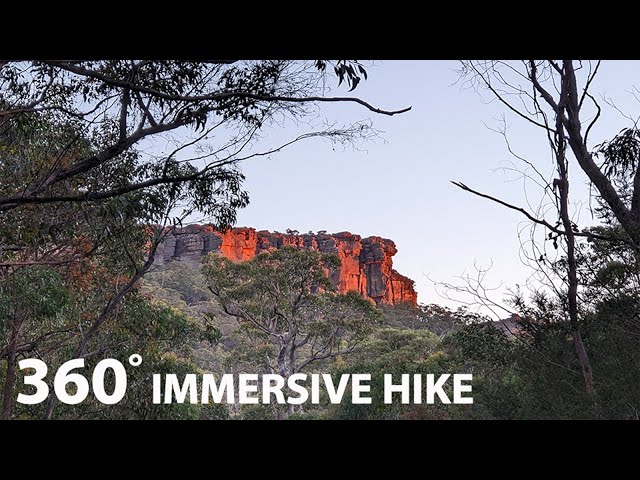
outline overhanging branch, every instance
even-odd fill
[[[357,97],[324,97],[318,96],[300,97],[273,95],[264,95],[240,91],[220,92],[201,95],[182,95],[170,94],[154,89],[111,77],[81,66],[62,62],[46,62],[49,64],[78,75],[94,78],[112,86],[148,94],[164,100],[186,102],[219,101],[234,98],[243,98],[261,101],[295,103],[306,103],[321,102],[326,103],[343,102],[358,103],[374,113],[392,116],[410,111],[412,107],[408,107],[398,110],[386,110],[378,108]]]
[[[565,231],[551,224],[544,219],[540,219],[532,215],[525,209],[509,203],[490,195],[482,193],[469,187],[463,183],[452,181],[450,182],[463,190],[478,196],[492,201],[512,210],[519,212],[531,221],[535,223],[543,226],[560,235],[566,235]],[[573,232],[574,235],[577,236],[608,241],[616,241],[616,239],[589,232]]]

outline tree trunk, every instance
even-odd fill
[[[572,334],[575,348],[580,364],[581,364],[585,386],[586,393],[591,396],[594,392],[593,380],[593,376],[589,358],[581,334],[580,329],[573,329]]]
[[[560,190],[561,206],[561,215],[563,224],[566,234],[567,247],[568,277],[568,303],[569,317],[575,349],[581,366],[584,380],[586,393],[591,396],[594,392],[592,368],[590,362],[582,337],[578,316],[577,294],[578,290],[578,285],[577,264],[575,254],[575,237],[573,233],[573,227],[569,218],[568,209],[568,182],[566,179],[561,182]]]
[[[587,396],[593,397],[594,390],[592,369],[580,329],[577,300],[578,284],[577,262],[576,260],[574,227],[570,219],[568,208],[569,189],[568,174],[568,166],[566,162],[566,148],[564,131],[561,119],[562,109],[570,100],[570,92],[569,85],[565,82],[562,87],[563,91],[556,126],[556,139],[557,143],[556,160],[560,178],[557,185],[560,199],[560,215],[564,230],[567,246],[568,305],[569,319],[576,353],[581,367]]]
[[[278,371],[280,376],[282,376],[286,383],[288,377],[287,372],[287,349],[286,344],[280,347],[277,359],[278,365]],[[287,410],[284,405],[276,405],[275,407],[276,417],[279,421],[287,418],[288,414]]]
[[[7,368],[6,377],[3,386],[3,400],[2,409],[0,413],[0,420],[10,420],[13,406],[13,392],[16,378],[17,356],[17,348],[19,335],[22,324],[22,321],[18,320],[15,316],[11,325],[11,335],[7,353]]]
[[[555,136],[556,146],[556,160],[559,177],[557,184],[559,195],[559,211],[564,231],[567,247],[568,307],[569,318],[574,345],[579,363],[581,367],[586,392],[595,406],[593,375],[589,358],[583,341],[578,314],[577,294],[579,285],[576,259],[574,226],[569,216],[569,194],[568,165],[566,157],[566,146],[565,127],[576,128],[570,121],[568,126],[563,123],[565,112],[572,120],[578,111],[577,94],[571,62],[565,61],[563,65],[563,72],[560,99],[557,107]]]
[[[633,196],[636,202],[632,201],[631,210],[626,205],[623,199],[610,180],[596,163],[581,132],[582,123],[580,117],[581,105],[575,70],[572,60],[564,60],[561,78],[563,86],[563,90],[558,107],[558,114],[566,131],[569,144],[579,165],[599,192],[601,197],[607,204],[624,230],[629,234],[636,248],[640,247],[640,212],[636,203],[640,204],[640,193],[637,189],[640,185],[640,176],[634,177]]]
[[[286,363],[287,351],[286,346],[281,346],[278,355],[277,359],[278,369],[279,375],[286,379],[287,373],[287,361]]]
[[[289,356],[288,374],[287,378],[292,375],[296,373],[296,368],[295,363],[296,355],[295,336],[293,339],[293,343],[290,349]],[[287,417],[295,413],[296,405],[289,404],[287,408]],[[301,405],[297,407],[301,408]]]

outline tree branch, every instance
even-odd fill
[[[51,200],[52,198],[59,199],[81,200],[85,195],[73,196],[50,197],[41,201],[36,195],[52,185],[61,181],[84,173],[98,166],[122,153],[146,136],[171,130],[188,123],[184,120],[177,120],[170,123],[138,130],[125,139],[114,144],[97,154],[80,161],[68,168],[49,172],[21,195],[0,197],[0,212],[25,203],[48,203],[61,200]],[[111,198],[98,195],[96,198]]]
[[[548,126],[538,122],[523,113],[504,99],[502,95],[497,91],[486,77],[479,71],[475,65],[471,64],[471,67],[481,79],[487,88],[493,93],[496,98],[510,110],[517,115],[536,126],[537,126],[545,130],[550,130]]]
[[[451,183],[463,190],[478,196],[492,201],[513,210],[517,211],[521,213],[530,220],[535,223],[544,226],[555,233],[562,235],[566,235],[566,232],[549,223],[545,220],[536,218],[523,208],[513,205],[493,196],[477,191],[460,182],[451,181]],[[614,241],[615,239],[590,232],[573,232],[574,235],[588,238],[592,238],[609,241]]]
[[[262,95],[249,92],[237,91],[212,93],[204,95],[182,95],[170,94],[154,89],[134,84],[134,83],[112,78],[81,66],[63,62],[47,62],[47,63],[76,74],[96,79],[115,87],[126,88],[151,95],[166,100],[186,102],[218,101],[235,98],[244,98],[262,101],[275,102],[300,103],[325,102],[329,103],[336,102],[348,102],[360,104],[369,110],[375,113],[391,116],[411,111],[412,106],[398,110],[386,110],[378,108],[357,97],[323,97],[319,96],[299,97],[294,97],[275,95]]]

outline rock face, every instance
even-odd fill
[[[156,262],[163,263],[174,260],[183,261],[199,264],[203,255],[213,252],[220,254],[234,261],[244,261],[252,259],[256,254],[281,248],[288,245],[300,248],[307,248],[336,255],[341,261],[341,268],[329,272],[329,276],[339,292],[356,291],[379,304],[395,304],[406,302],[417,305],[417,296],[413,281],[394,270],[392,258],[397,252],[395,244],[392,240],[374,236],[365,238],[349,232],[305,234],[258,231],[252,228],[234,228],[224,232],[218,232],[208,225],[190,225],[183,228],[172,229],[158,249],[156,256]]]

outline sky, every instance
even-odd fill
[[[462,191],[449,182],[455,180],[518,204],[535,200],[538,192],[501,168],[508,167],[513,159],[506,148],[503,136],[495,132],[504,114],[511,146],[546,172],[552,167],[544,134],[508,113],[502,105],[458,83],[460,63],[453,61],[376,61],[368,70],[368,78],[353,93],[380,108],[395,109],[411,106],[411,112],[391,117],[374,114],[357,105],[339,103],[322,106],[320,115],[339,123],[370,119],[381,136],[357,148],[334,148],[324,140],[314,139],[296,144],[268,158],[253,159],[241,164],[252,204],[239,212],[237,225],[284,232],[288,227],[303,232],[325,230],[331,233],[345,230],[365,236],[376,235],[394,240],[398,248],[393,267],[415,281],[420,303],[436,303],[456,308],[457,302],[442,297],[443,289],[436,286],[437,282],[456,283],[459,276],[474,272],[474,265],[492,266],[486,280],[488,286],[499,287],[493,294],[497,300],[503,299],[506,287],[523,284],[532,272],[520,260],[520,243],[517,232],[526,224],[523,215]],[[591,90],[598,99],[613,98],[622,111],[637,115],[639,104],[628,91],[640,77],[640,62],[604,62]],[[611,137],[630,122],[605,104],[602,118],[591,135],[594,144]],[[268,142],[275,144],[308,129],[306,125],[285,125],[269,131]],[[586,199],[585,176],[574,175],[574,192]],[[584,209],[573,209],[580,214],[581,226],[593,223]],[[341,88],[331,93],[344,96],[348,90]]]

